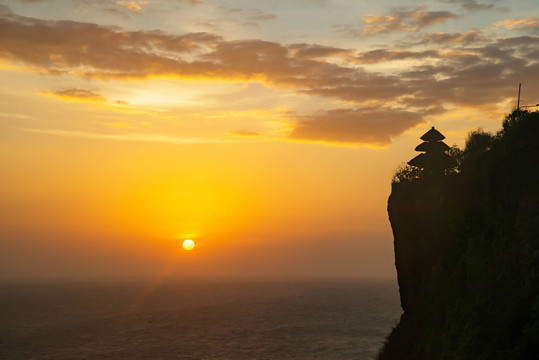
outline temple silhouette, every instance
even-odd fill
[[[446,153],[451,148],[442,141],[446,137],[433,127],[419,138],[424,141],[414,149],[415,151],[422,152],[407,163],[412,166],[417,167],[423,170],[425,174],[439,174],[443,173],[445,169],[455,165],[455,160]]]

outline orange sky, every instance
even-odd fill
[[[420,135],[434,125],[446,135],[448,144],[462,144],[467,132],[480,126],[491,131],[500,127],[502,117],[514,106],[519,81],[523,83],[523,100],[539,101],[539,64],[539,18],[529,16],[531,9],[539,10],[536,2],[442,0],[429,5],[416,1],[369,4],[327,0],[263,1],[115,1],[13,0],[0,3],[0,272],[0,276],[154,275],[242,275],[382,277],[394,276],[392,238],[386,211],[392,173],[399,164],[412,158]],[[181,250],[181,242],[189,237],[198,244],[193,252]]]

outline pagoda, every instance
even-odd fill
[[[408,162],[409,165],[420,168],[426,173],[437,173],[441,174],[446,169],[452,166],[456,163],[454,159],[446,153],[451,148],[442,141],[446,137],[433,127],[420,138],[423,142],[415,148],[415,151],[422,152]]]

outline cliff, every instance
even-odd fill
[[[518,116],[515,112],[507,117],[501,131],[494,136],[478,131],[470,135],[465,150],[457,155],[460,166],[446,175],[424,177],[405,172],[407,176],[395,179],[388,202],[389,218],[394,236],[395,261],[403,313],[399,323],[393,330],[379,355],[379,360],[430,359],[539,359],[539,113],[524,112]]]

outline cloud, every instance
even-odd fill
[[[181,36],[175,36],[157,32],[146,32],[140,31],[126,32],[93,24],[68,21],[47,21],[21,17],[9,14],[0,19],[0,57],[4,59],[34,65],[52,71],[78,73],[90,76],[100,74],[105,77],[145,77],[152,74],[161,75],[178,72],[185,62],[155,53],[154,49],[158,49],[162,52],[172,52],[176,54],[190,53],[209,43],[215,43],[220,37],[205,33],[194,33]]]
[[[353,57],[353,62],[360,64],[370,64],[391,61],[397,60],[418,59],[433,58],[437,58],[441,56],[440,52],[437,50],[409,51],[407,50],[396,50],[376,49],[378,50],[367,51],[358,53],[357,55]]]
[[[478,43],[480,42],[491,41],[491,39],[484,35],[480,31],[476,30],[471,30],[463,34],[461,33],[442,33],[444,32],[421,34],[420,37],[420,41],[415,44],[422,45],[433,44],[437,45],[458,44],[466,45]]]
[[[125,11],[114,8],[104,8],[99,11],[106,13],[107,13],[118,16],[129,21],[130,17]]]
[[[307,1],[321,6],[326,5],[328,4],[328,0],[305,0]]]
[[[520,37],[515,37],[503,39],[498,39],[497,43],[500,48],[508,49],[518,49],[518,54],[523,58],[531,59],[535,59],[539,58],[539,36],[518,36]]]
[[[277,16],[273,14],[266,13],[258,9],[247,9],[235,8],[224,6],[219,6],[217,9],[229,15],[240,16],[248,20],[253,21],[266,21],[273,20],[277,18]]]
[[[348,54],[351,52],[348,50],[328,46],[313,44],[293,44],[287,47],[292,51],[293,56],[297,58],[308,59],[320,58],[324,58]]]
[[[394,9],[390,15],[366,15],[360,19],[366,24],[362,33],[369,35],[375,35],[398,31],[418,31],[424,28],[438,23],[442,23],[458,16],[448,11],[427,11],[426,6],[422,6],[411,9],[401,8]]]
[[[53,90],[48,90],[41,93],[42,95],[55,97],[64,100],[71,100],[85,102],[103,102],[107,100],[94,90],[90,90],[74,88],[69,89],[52,91]]]
[[[117,1],[116,4],[125,8],[130,11],[135,12],[139,12],[142,10],[142,6],[148,4],[148,1]]]
[[[478,11],[489,10],[494,8],[494,4],[487,4],[480,2],[476,0],[445,0],[445,2],[453,4],[458,4],[463,8],[468,11],[473,12]]]
[[[246,16],[247,20],[252,21],[260,22],[274,20],[278,17],[277,16],[273,14],[266,13],[260,10],[254,9],[252,10],[247,10],[247,12]]]
[[[354,38],[363,36],[363,29],[357,28],[359,27],[355,24],[334,24],[332,27],[335,29],[336,33],[342,36]]]
[[[539,66],[535,63],[518,56],[521,49],[501,47],[502,43],[498,43],[481,48],[474,49],[478,54],[474,60],[470,62],[465,59],[457,58],[436,66],[421,66],[400,75],[410,84],[414,84],[414,80],[418,82],[409,89],[414,95],[408,105],[413,106],[419,104],[434,104],[438,105],[451,104],[460,106],[491,107],[513,96],[515,87],[519,80],[526,78],[531,84],[539,80],[539,73],[533,73]],[[405,97],[401,101],[406,102]]]
[[[179,2],[189,3],[191,5],[196,5],[204,3],[205,0],[175,0]]]
[[[112,134],[108,134],[80,131],[61,130],[51,129],[24,128],[19,130],[28,132],[59,136],[73,137],[96,140],[130,141],[139,142],[156,142],[173,144],[177,145],[192,144],[209,144],[232,143],[237,142],[236,140],[201,138],[188,138],[176,137],[159,134],[140,134],[134,133]]]
[[[210,28],[214,28],[216,23],[223,21],[227,21],[236,24],[240,24],[245,27],[257,29],[260,28],[261,23],[277,19],[277,16],[273,14],[267,13],[258,9],[248,9],[236,8],[225,6],[218,6],[217,8],[220,12],[225,14],[217,20],[212,21],[210,24],[206,23],[202,23],[206,26]]]
[[[431,49],[418,51],[410,50],[397,50],[377,49],[372,51],[360,52],[349,58],[353,63],[362,64],[374,64],[393,61],[404,60],[416,60],[435,59],[445,61],[449,60],[454,61],[464,62],[478,61],[481,54],[473,50],[452,50],[444,51]]]
[[[476,32],[447,34],[441,33],[420,35],[421,49],[414,49],[412,45],[405,48],[381,49],[359,52],[316,44],[298,44],[286,45],[276,42],[253,39],[229,41],[211,33],[195,33],[176,35],[153,31],[126,31],[121,29],[71,21],[49,21],[27,18],[11,14],[0,15],[0,59],[18,69],[94,78],[130,80],[154,77],[201,78],[216,80],[255,81],[296,94],[313,95],[324,98],[324,110],[315,114],[297,117],[290,138],[305,141],[328,141],[352,143],[387,144],[392,138],[423,121],[425,116],[441,112],[448,106],[472,106],[490,108],[514,96],[514,88],[520,79],[526,79],[531,83],[539,83],[539,65],[535,62],[539,48],[539,36],[524,36],[509,38],[489,39]],[[415,59],[410,66],[383,73],[370,71],[357,65]],[[73,99],[99,99],[98,90],[76,89],[50,91],[51,96],[69,96]],[[438,47],[429,49],[428,45],[436,43]],[[416,22],[435,21],[421,18]],[[348,108],[338,109],[344,102]]]
[[[325,111],[309,116],[300,117],[297,125],[290,134],[291,139],[337,143],[366,144],[376,146],[384,146],[390,144],[392,139],[409,128],[423,122],[423,115],[414,112],[390,109],[363,108],[365,109],[341,109]]]
[[[413,21],[411,21],[412,24],[417,25],[421,28],[439,23],[443,23],[449,19],[452,19],[457,17],[456,15],[448,11],[427,11],[419,10],[414,12],[413,13]]]
[[[132,129],[132,126],[126,123],[122,122],[115,122],[111,123],[106,123],[104,124],[112,128],[121,129]]]
[[[54,0],[18,0],[21,2],[25,3],[29,3],[46,2],[50,2]]]
[[[230,134],[235,136],[250,137],[254,137],[263,136],[263,134],[257,132],[245,131],[237,130],[239,131],[234,131],[230,132]]]
[[[502,21],[494,23],[494,26],[499,27],[503,27],[509,30],[517,30],[534,29],[539,30],[539,17],[534,17],[524,18],[518,19],[508,18]]]
[[[13,14],[9,6],[1,4],[0,5],[0,16],[13,15]]]

